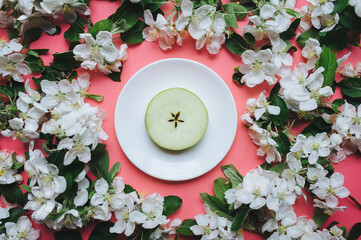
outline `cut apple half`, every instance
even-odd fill
[[[183,150],[192,147],[200,141],[205,133],[208,125],[208,113],[206,107],[198,96],[191,92],[183,88],[171,88],[163,91],[154,96],[148,105],[145,116],[145,125],[149,135],[154,142],[161,147],[170,150]]]

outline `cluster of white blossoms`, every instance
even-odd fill
[[[191,226],[190,229],[194,235],[202,235],[201,240],[216,239],[239,240],[245,240],[242,234],[231,231],[232,221],[229,220],[223,217],[218,216],[216,213],[212,212],[208,205],[204,204],[203,206],[206,214],[199,214],[194,217],[196,221],[196,225]]]
[[[191,37],[196,40],[196,49],[199,50],[205,46],[209,53],[213,54],[217,54],[224,43],[226,38],[225,35],[227,31],[226,24],[224,18],[224,14],[217,12],[215,7],[210,5],[204,5],[194,10],[193,2],[189,0],[183,0],[181,3],[181,13],[175,21],[173,21],[173,15],[170,15],[166,20],[162,14],[158,14],[155,22],[150,11],[145,9],[144,16],[145,22],[148,26],[143,31],[143,38],[147,41],[151,42],[158,39],[159,45],[163,50],[170,49],[175,42],[180,46],[181,46],[186,35],[187,30]]]
[[[109,31],[100,31],[97,34],[95,40],[90,33],[84,33],[79,35],[83,40],[83,44],[79,44],[74,47],[73,52],[75,56],[74,57],[76,60],[81,61],[81,68],[88,69],[92,70],[96,68],[100,71],[106,74],[109,74],[113,72],[121,72],[122,63],[126,60],[127,56],[127,52],[126,51],[128,47],[127,44],[121,44],[119,51],[116,47],[113,42],[112,35]]]
[[[225,192],[225,198],[229,204],[234,204],[235,210],[245,204],[249,204],[249,207],[256,210],[265,207],[274,213],[269,216],[262,227],[262,232],[268,232],[272,235],[267,239],[330,239],[334,239],[333,231],[324,230],[322,231],[317,230],[318,226],[312,220],[308,220],[304,217],[297,217],[294,211],[293,206],[297,198],[303,195],[302,190],[305,180],[301,173],[307,171],[307,177],[310,182],[314,182],[311,185],[312,192],[320,199],[315,199],[315,206],[325,209],[325,212],[331,215],[335,210],[341,210],[345,207],[337,207],[338,202],[337,197],[343,198],[349,195],[348,190],[342,186],[343,182],[343,176],[339,173],[333,173],[330,178],[326,177],[327,171],[323,169],[321,165],[317,164],[313,167],[308,168],[302,168],[301,163],[288,162],[290,168],[283,171],[281,175],[272,171],[267,171],[260,168],[249,171],[244,177],[242,182],[235,188],[230,189]],[[296,164],[300,165],[298,170],[291,166]],[[300,177],[302,180],[295,180]]]
[[[339,133],[342,137],[344,141],[343,144],[343,151],[340,155],[344,154],[349,155],[357,151],[357,149],[361,152],[361,104],[356,110],[356,107],[346,102],[343,106],[341,111],[338,115],[335,121],[332,126],[332,129]]]
[[[285,101],[288,108],[295,112],[302,111],[314,111],[321,103],[321,101],[326,99],[334,94],[332,88],[328,86],[323,87],[324,81],[323,71],[325,70],[322,66],[316,69],[315,65],[320,56],[322,50],[318,41],[312,38],[308,40],[307,39],[305,47],[302,51],[302,55],[308,60],[307,63],[299,63],[291,74],[281,78],[280,82],[281,88],[281,95]]]
[[[342,70],[340,70],[340,72],[343,77],[350,78],[357,78],[361,77],[361,62],[357,62],[355,68],[350,62],[346,62],[348,63],[345,63]]]
[[[31,240],[35,240],[39,238],[40,236],[40,231],[33,228],[32,224],[28,218],[27,216],[20,216],[15,224],[15,222],[6,222],[2,227],[6,228],[5,229],[5,233],[0,234],[0,240],[14,240],[18,239]],[[10,216],[9,211],[9,209],[0,207],[0,220],[7,218]]]
[[[25,84],[26,93],[20,92],[16,104],[20,112],[19,117],[9,120],[10,129],[6,129],[1,132],[3,136],[16,138],[23,142],[28,142],[39,137],[39,132],[54,135],[61,139],[58,145],[58,150],[64,149],[68,150],[64,161],[64,165],[69,165],[77,156],[81,162],[87,163],[90,159],[90,145],[93,150],[101,140],[106,140],[108,137],[102,128],[103,120],[105,116],[105,112],[98,108],[84,102],[87,95],[87,90],[89,86],[89,74],[86,73],[71,81],[65,79],[58,82],[43,80],[41,82],[41,93],[30,88],[28,80]]]
[[[16,153],[9,154],[7,150],[1,150],[0,153],[0,184],[10,184],[16,182],[16,183],[20,183],[23,181],[23,177],[19,174],[17,174],[15,163],[20,163],[21,167],[25,160],[24,157],[14,154]]]
[[[333,14],[334,8],[334,4],[335,0],[306,0],[311,4],[303,6],[300,12],[305,15],[301,20],[300,29],[302,31],[310,30],[312,26],[322,31],[319,32],[327,32],[332,30],[336,25],[339,21],[340,17],[337,13]]]
[[[77,19],[77,14],[89,16],[90,14],[90,9],[84,1],[80,0],[0,0],[0,7],[4,10],[0,10],[0,27],[5,28],[9,26],[13,26],[14,24],[21,25],[21,32],[24,33],[28,29],[32,28],[35,24],[42,28],[46,32],[50,34],[55,34],[56,30],[56,27],[45,19],[43,17],[51,16],[57,18],[62,14],[67,22],[72,23]]]
[[[286,9],[294,9],[297,0],[272,0],[269,2],[264,2],[263,5],[260,9],[260,15],[249,16],[250,24],[242,28],[242,33],[251,33],[255,38],[258,41],[262,40],[267,37],[276,35],[286,31],[290,27],[293,16],[287,13]]]
[[[29,75],[31,72],[30,68],[24,63],[25,57],[21,52],[23,48],[22,44],[19,43],[19,39],[14,39],[8,42],[1,38],[0,43],[0,75],[4,78],[10,79],[11,78],[15,81],[20,82],[24,82],[22,75]]]

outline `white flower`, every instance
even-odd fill
[[[357,62],[355,69],[354,69],[353,65],[349,62],[347,62],[341,72],[342,76],[350,78],[356,78],[360,75],[361,71],[361,62]]]
[[[178,31],[183,31],[186,27],[188,24],[193,11],[193,2],[189,0],[182,0],[181,5],[181,9],[182,13],[178,18],[175,23],[176,29]]]
[[[283,178],[277,178],[272,180],[275,182],[271,189],[270,193],[267,197],[266,199],[267,203],[267,208],[270,208],[269,209],[277,212],[283,204],[285,204],[291,206],[294,204],[297,196],[296,195],[293,191],[294,189],[290,188],[290,186],[287,180]]]
[[[82,228],[83,225],[82,220],[80,216],[78,211],[74,209],[72,209],[66,212],[55,220],[53,228],[58,231],[59,230],[64,227],[67,228],[71,229]]]
[[[56,18],[61,14],[64,14],[64,17],[67,22],[72,23],[77,19],[77,12],[83,15],[90,15],[90,8],[84,3],[77,0],[44,0],[40,3],[40,7],[41,5],[43,11],[44,11],[48,14],[50,14]]]
[[[44,80],[40,83],[42,91],[46,94],[41,100],[41,105],[45,107],[44,108],[48,109],[52,109],[60,103],[64,103],[68,102],[71,103],[75,103],[76,101],[76,96],[74,91],[73,90],[70,82],[66,80],[62,80],[57,83],[52,81]]]
[[[218,229],[220,224],[223,220],[224,218],[212,213],[211,212],[209,207],[205,204],[203,206],[206,212],[206,215],[202,214],[199,214],[194,217],[196,221],[197,224],[190,227],[190,230],[196,235],[202,235],[202,236],[201,240],[215,239],[219,239],[218,238],[220,232]]]
[[[1,132],[2,135],[6,137],[12,137],[14,140],[17,139],[22,142],[27,143],[34,139],[35,139],[39,137],[39,133],[37,131],[38,127],[37,121],[32,119],[28,118],[24,120],[20,118],[15,118],[10,120],[9,119],[9,124],[12,130],[7,129],[2,131]]]
[[[48,199],[45,197],[41,188],[37,186],[36,186],[31,189],[31,193],[28,193],[28,201],[24,207],[25,209],[29,209],[33,210],[32,217],[35,221],[40,222],[44,220],[51,213],[55,207],[55,198],[52,198]]]
[[[119,52],[115,46],[112,40],[112,33],[105,31],[100,31],[96,36],[95,40],[91,34],[87,33],[80,34],[80,36],[85,42],[85,44],[80,44],[76,46],[73,50],[75,59],[79,61],[82,61],[81,65],[84,69],[88,69],[93,70],[97,66],[101,71],[106,73],[110,73],[112,71],[106,70],[106,66],[110,66],[112,64],[117,60],[119,56]]]
[[[7,208],[0,207],[0,220],[4,219],[8,218],[10,216],[9,211],[9,209]],[[0,225],[2,222],[0,221]]]
[[[309,181],[316,182],[320,179],[325,178],[328,173],[328,171],[323,168],[322,165],[318,164],[316,164],[316,167],[309,167],[307,170],[307,177]]]
[[[348,197],[350,193],[348,189],[342,186],[344,181],[344,176],[340,173],[336,172],[332,174],[330,178],[326,177],[325,177],[321,179],[315,183],[315,186],[312,186],[313,190],[312,191],[318,198],[323,199],[325,200],[327,205],[331,208],[335,208],[338,204],[338,200],[337,197],[342,198]]]
[[[26,16],[30,16],[32,14],[32,10],[34,6],[34,0],[19,0],[18,3],[20,9]]]
[[[302,56],[308,60],[307,65],[308,65],[310,69],[314,67],[320,56],[322,52],[322,49],[318,40],[311,38],[307,40],[305,46],[302,50]]]
[[[318,161],[319,157],[327,157],[331,152],[329,144],[330,143],[328,137],[327,138],[327,133],[323,132],[324,133],[318,133],[314,136],[311,136],[306,139],[303,144],[302,148],[305,154],[309,154],[308,157],[308,161],[310,164],[314,164]]]
[[[143,200],[141,204],[141,211],[133,211],[130,215],[130,220],[138,224],[142,224],[142,227],[146,229],[152,229],[158,226],[159,225],[163,225],[168,223],[169,221],[163,214],[162,216],[163,210],[163,204],[164,198],[157,193],[153,193],[155,194],[150,195]]]
[[[117,220],[117,222],[115,222],[114,226],[108,230],[112,233],[122,234],[123,233],[123,231],[126,236],[130,236],[134,232],[135,228],[135,222],[131,222],[130,215],[134,210],[135,205],[134,200],[134,196],[135,192],[131,192],[133,193],[128,194],[126,198],[125,199],[125,205],[121,208],[115,211],[115,216]]]
[[[34,240],[38,239],[40,235],[40,231],[33,228],[31,223],[27,216],[20,216],[17,222],[16,223],[10,222],[5,223],[5,224],[7,239],[15,239]],[[20,238],[18,237],[21,236]]]
[[[23,46],[19,42],[20,39],[16,38],[18,39],[13,39],[9,41],[11,42],[6,42],[4,39],[0,40],[0,56],[8,55],[9,54],[15,52],[20,52],[22,50]]]
[[[277,71],[277,67],[269,61],[273,58],[272,52],[269,48],[265,50],[261,50],[257,53],[252,50],[248,50],[243,53],[241,57],[244,64],[239,67],[239,71],[244,75],[241,80],[243,82],[249,87],[253,87],[262,83],[265,79],[270,85],[273,84],[278,80],[275,76]]]
[[[355,12],[357,15],[357,16],[361,18],[361,2],[357,0],[350,0],[349,3],[350,5],[355,7]]]
[[[117,210],[115,209],[120,209],[124,206],[125,202],[125,198],[126,196],[124,192],[123,193],[124,186],[119,188],[119,184],[117,185],[114,181],[112,184],[110,189],[109,186],[107,182],[102,178],[95,183],[95,190],[96,192],[92,197],[90,202],[92,206],[97,206],[101,205],[106,202],[112,209]],[[120,177],[120,181],[124,181],[121,179]],[[122,185],[121,182],[120,185]]]
[[[188,31],[192,38],[196,39],[197,40],[202,38],[206,33],[207,29],[209,29],[212,25],[212,20],[211,15],[214,13],[215,9],[213,6],[207,5],[203,5],[195,10],[193,15],[192,16],[188,29]]]
[[[85,133],[81,134],[77,134],[72,138],[66,138],[60,141],[58,145],[58,150],[66,149],[70,150],[65,154],[64,161],[64,165],[68,165],[72,163],[76,158],[77,157],[80,162],[87,163],[91,160],[91,156],[90,149],[88,146],[91,144],[90,131],[86,131]]]
[[[257,150],[257,155],[260,156],[265,156],[266,154],[266,161],[269,163],[282,161],[282,158],[280,154],[276,148],[278,145],[275,140],[274,140],[269,136],[264,136],[266,137],[261,138],[259,142],[257,143],[255,143],[261,147]]]
[[[199,50],[204,47],[205,44],[207,49],[210,54],[217,54],[225,42],[225,34],[226,24],[224,20],[224,16],[222,15],[216,15],[212,25],[212,28],[208,28],[205,33],[201,38],[196,40],[196,49]]]
[[[29,67],[25,64],[24,63],[24,59],[25,59],[23,55],[19,53],[13,53],[7,56],[0,56],[0,74],[2,74],[2,77],[11,76],[15,81],[19,82],[23,82],[23,77],[22,79],[21,75],[27,75],[31,74],[31,71]]]
[[[323,209],[325,214],[332,216],[335,212],[340,211],[344,211],[344,209],[348,208],[345,206],[337,206],[338,202],[339,201],[332,202],[328,201],[327,203],[318,199],[315,199],[313,200],[315,204],[312,206]]]
[[[88,200],[88,193],[87,189],[89,186],[89,181],[87,178],[83,178],[79,183],[78,181],[78,191],[76,196],[74,199],[74,204],[76,207],[80,206],[84,206],[85,204]]]
[[[161,49],[166,50],[171,48],[175,41],[175,39],[178,35],[176,30],[175,29],[174,24],[171,20],[167,22],[163,15],[159,14],[158,14],[155,22],[151,13],[148,9],[144,11],[144,15],[145,23],[150,26],[145,28],[144,27],[142,34],[144,39],[147,41],[151,42],[157,40],[155,39],[159,39],[159,45]]]
[[[281,109],[277,106],[270,105],[270,101],[269,103],[265,95],[266,91],[265,90],[260,93],[260,94],[257,99],[253,98],[249,98],[246,103],[247,108],[250,114],[254,115],[254,116],[257,121],[262,118],[263,119],[268,119],[263,114],[268,113],[272,115],[279,115]]]
[[[269,193],[271,189],[271,183],[270,179],[262,174],[259,169],[253,169],[246,174],[243,180],[243,188],[235,192],[236,197],[236,201],[242,204],[249,204],[250,208],[254,209],[258,209],[262,207],[266,204],[266,197]],[[275,173],[274,177],[279,176],[274,172],[271,173]]]
[[[150,239],[165,239],[171,235],[177,234],[176,233],[176,228],[183,222],[179,219],[175,219],[171,222],[167,228],[167,225],[162,225],[157,228],[151,235]]]

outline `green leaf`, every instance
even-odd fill
[[[273,87],[271,90],[269,97],[269,99],[271,99],[276,95],[279,93],[281,87],[279,82],[277,82]]]
[[[66,196],[74,194],[73,190],[74,190],[75,187],[77,190],[77,186],[74,182],[77,176],[83,171],[85,164],[79,161],[75,161],[77,162],[73,162],[72,164],[65,167],[60,170],[59,175],[64,176],[64,177],[66,181],[66,190],[63,194]]]
[[[337,0],[339,1],[335,1],[334,4],[333,14],[339,13],[343,11],[348,5],[349,0]]]
[[[12,28],[14,29],[8,29],[8,31],[7,31],[9,39],[11,40],[19,37],[20,33],[18,29]]]
[[[44,55],[48,53],[49,51],[49,49],[31,49],[31,51],[35,52],[39,55]]]
[[[111,31],[112,34],[122,33],[126,31],[126,23],[125,19],[121,19],[117,21],[113,24]]]
[[[99,95],[91,94],[86,94],[86,97],[90,98],[99,102],[101,102],[103,100],[103,96]]]
[[[273,123],[277,126],[283,125],[289,121],[289,111],[286,104],[282,98],[277,95],[274,95],[271,100],[270,105],[277,106],[280,108],[280,112],[279,115],[270,115],[270,117]]]
[[[353,98],[360,98],[361,96],[361,78],[346,78],[342,80],[341,80],[338,85],[340,86],[341,91],[343,95]]]
[[[26,185],[21,185],[19,186],[27,192],[31,192],[31,190],[30,186]]]
[[[273,166],[268,170],[271,171],[278,173],[280,176],[281,174],[287,166],[287,163],[285,162],[283,163],[277,164]]]
[[[110,173],[108,172],[109,166],[109,155],[107,150],[103,151],[105,152],[95,153],[97,154],[92,154],[92,159],[90,162],[90,169],[94,176],[98,177],[99,178],[104,178],[108,183],[110,185],[112,181]]]
[[[110,174],[111,180],[113,181],[116,176],[119,172],[121,168],[121,166],[120,162],[116,162],[112,167],[109,172]]]
[[[247,42],[247,43],[251,45],[255,45],[255,40],[256,42],[255,37],[250,33],[248,32],[244,34],[244,38]]]
[[[315,208],[314,215],[313,214],[313,219],[317,225],[321,228],[322,226],[329,217],[329,215],[325,214],[323,209],[319,208]]]
[[[25,213],[29,212],[29,210],[24,209],[20,207],[14,207],[10,209],[9,210],[9,214],[10,216],[6,219],[2,221],[11,222],[17,223],[15,222],[17,222],[19,217]]]
[[[233,33],[230,38],[226,39],[225,43],[228,50],[237,55],[240,55],[247,50],[248,46],[248,44],[244,38],[240,35],[236,33]]]
[[[234,8],[232,7],[227,7],[227,5],[223,5],[225,6],[225,12],[224,19],[227,26],[235,28],[238,28],[238,25],[236,17],[234,12]]]
[[[187,219],[183,220],[182,224],[178,227],[176,231],[177,231],[177,233],[187,236],[194,236],[194,234],[190,229],[190,227],[195,225],[197,224],[195,220],[193,219]]]
[[[140,4],[136,4],[132,3],[128,0],[125,0],[111,17],[112,22],[116,22],[122,19],[126,20],[126,29],[130,29],[131,28],[138,22],[139,18],[143,16],[143,8]]]
[[[141,0],[141,3],[144,9],[148,9],[152,12],[154,12],[158,10],[166,1],[164,0]]]
[[[223,6],[227,15],[229,13],[236,17],[236,21],[239,21],[245,19],[247,16],[247,9],[243,6],[239,4],[232,2],[223,5]],[[238,27],[238,23],[236,27],[237,29]]]
[[[208,205],[212,211],[213,211],[219,216],[224,217],[232,221],[233,219],[234,218],[227,213],[225,212],[228,211],[228,205],[227,207],[226,209],[223,209],[225,206],[223,206],[221,201],[217,198],[208,194],[209,193],[200,193],[200,195],[204,203]],[[219,201],[216,200],[218,199]]]
[[[347,34],[348,34],[346,30],[340,26],[336,26],[334,29],[326,33],[322,33],[322,36],[320,33],[320,42],[330,48],[330,49],[338,51],[344,49],[346,46],[348,42],[348,38]]]
[[[339,107],[341,107],[344,103],[345,105],[345,100],[343,99],[335,99],[331,104],[332,109],[337,113],[341,112],[339,111]]]
[[[136,190],[131,186],[127,184],[125,184],[124,193],[126,193],[127,194],[135,191],[136,193]]]
[[[355,12],[355,8],[351,6],[348,6],[339,14],[340,18],[340,23],[345,27],[350,30],[360,32],[361,30],[361,18],[358,17]]]
[[[81,39],[80,36],[81,33],[84,33],[84,31],[83,27],[78,24],[76,22],[72,24],[68,30],[64,32],[64,38],[69,41],[75,42],[80,40]]]
[[[41,72],[45,70],[45,68],[42,60],[37,53],[33,51],[29,51],[25,59],[25,61],[30,69],[34,72]]]
[[[247,206],[248,207],[241,207],[239,211],[238,210],[236,215],[237,216],[235,216],[231,226],[231,230],[234,232],[237,232],[243,226],[244,222],[246,219],[250,210],[251,209]]]
[[[15,183],[11,184],[3,185],[0,185],[0,193],[4,195],[8,201],[12,202],[11,203],[15,202],[19,204],[20,206],[24,206],[26,204],[27,200],[26,196],[23,194],[19,186]]]
[[[140,43],[144,41],[142,33],[143,30],[146,26],[146,24],[142,21],[139,20],[138,22],[125,32],[120,35],[122,41],[125,43],[129,44],[133,44]]]
[[[313,123],[309,124],[302,132],[302,134],[315,135],[318,133],[327,132],[327,133],[331,132],[331,124],[327,123],[322,117],[318,117],[314,119]]]
[[[179,209],[182,204],[182,200],[180,197],[176,196],[166,196],[165,198],[164,196],[163,215],[168,216],[170,215]]]
[[[233,82],[234,82],[238,85],[244,85],[244,83],[242,81],[242,77],[245,75],[243,74],[240,72],[239,72],[238,68],[236,68],[233,75],[232,74],[232,78]]]
[[[40,28],[31,28],[25,31],[22,43],[24,47],[25,48],[29,48],[30,44],[31,43],[37,40],[41,37],[42,31],[42,29]]]
[[[107,240],[115,240],[117,236],[117,234],[115,233],[111,233],[110,234],[109,229],[114,226],[114,223],[110,222],[104,222],[100,223],[94,228],[89,237],[89,240],[100,240],[98,239]]]
[[[226,204],[227,204],[225,200],[225,192],[231,188],[230,183],[228,180],[221,177],[218,177],[213,183],[213,189],[215,194],[217,198],[224,202]]]
[[[55,240],[82,240],[82,237],[80,233],[76,231],[62,231],[58,232],[54,232],[54,236]]]
[[[100,20],[100,21],[94,24],[88,32],[89,33],[95,38],[97,34],[101,31],[111,31],[113,26],[113,22],[109,19],[103,19],[105,20]]]
[[[118,72],[113,72],[109,74],[108,73],[108,77],[112,80],[116,82],[120,82],[121,80],[121,74],[123,69],[123,65],[120,67],[120,71]]]
[[[349,233],[346,239],[349,240],[355,240],[360,238],[361,234],[361,222],[357,222],[359,223],[354,224]]]
[[[63,71],[70,71],[74,69],[76,69],[80,67],[80,62],[76,61],[74,57],[74,55],[72,51],[67,51],[69,52],[57,53],[53,54],[54,58],[54,60],[51,64],[52,66],[58,70]]]
[[[336,71],[338,67],[337,58],[336,54],[329,48],[327,46],[323,46],[322,52],[319,60],[316,64],[317,67],[324,67],[325,70],[323,71],[324,81],[323,86],[328,86],[332,84],[334,82],[335,78]]]
[[[299,35],[296,41],[302,46],[304,47],[306,43],[306,42],[309,38],[313,38],[319,40],[319,35],[318,31],[312,28],[313,29],[308,30],[304,32]]]
[[[300,18],[296,18],[291,24],[289,28],[284,32],[280,34],[281,39],[286,40],[290,39],[296,36],[296,32],[298,28],[301,21],[301,19]]]
[[[278,146],[276,148],[278,151],[279,152],[285,156],[286,156],[290,149],[291,143],[289,139],[286,134],[282,132],[278,132],[278,136],[273,138],[277,144]]]
[[[229,164],[231,165],[226,165],[222,166],[222,170],[227,178],[230,180],[232,187],[232,188],[236,188],[239,184],[243,182],[243,178],[241,174],[238,171],[233,164]]]
[[[10,86],[4,85],[0,85],[0,93],[10,98],[11,98],[15,96],[15,92]]]
[[[303,15],[297,11],[289,8],[285,8],[287,14],[288,14],[298,19],[302,18],[304,15]]]

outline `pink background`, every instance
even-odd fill
[[[140,192],[150,193],[157,192],[164,196],[171,195],[180,196],[183,200],[183,206],[170,218],[193,218],[196,214],[204,213],[199,193],[204,192],[213,193],[212,184],[215,179],[223,176],[220,166],[233,163],[243,175],[264,162],[264,158],[256,155],[257,148],[249,138],[247,128],[239,121],[236,135],[233,145],[223,161],[207,174],[192,180],[180,182],[169,182],[156,179],[145,174],[139,170],[127,159],[118,143],[115,133],[114,124],[114,109],[119,94],[129,78],[141,68],[157,60],[169,58],[184,58],[194,60],[208,66],[221,76],[231,91],[235,100],[238,114],[238,119],[246,110],[246,100],[251,97],[257,97],[260,91],[264,89],[271,89],[265,84],[251,89],[244,86],[240,87],[232,82],[233,68],[241,64],[241,58],[232,54],[223,48],[216,56],[211,55],[204,49],[197,51],[195,47],[195,41],[188,37],[182,47],[175,46],[170,50],[165,52],[159,48],[157,43],[151,43],[145,42],[139,45],[130,46],[128,50],[128,58],[124,65],[121,83],[114,82],[99,72],[91,73],[91,86],[89,92],[105,96],[103,102],[99,104],[94,101],[90,100],[92,105],[97,105],[106,111],[107,115],[103,127],[110,137],[106,142],[110,157],[111,165],[118,161],[122,164],[120,175],[124,178],[126,183],[131,185]],[[336,171],[343,173],[345,177],[345,186],[350,190],[352,195],[361,201],[360,180],[360,154],[357,153],[336,166]],[[60,23],[63,30],[61,35],[52,37],[44,34],[41,39],[31,44],[31,48],[49,48],[51,53],[68,51],[68,44],[62,35],[69,25]],[[349,207],[343,212],[337,213],[326,222],[338,221],[349,230],[352,225],[361,220],[361,211],[348,199],[340,200],[340,204]],[[119,2],[93,1],[90,5],[92,13],[92,19],[94,23],[111,15],[120,4]],[[309,197],[307,204],[303,199],[299,199],[295,205],[297,216],[307,215],[311,219],[313,212],[312,201]],[[11,139],[1,137],[0,142],[0,149],[6,149],[21,153],[27,146]],[[339,53],[339,57],[347,52],[352,51],[350,61],[355,64],[361,51],[359,48],[351,48]],[[34,225],[41,230],[41,240],[53,239],[52,231],[43,226]],[[90,224],[82,230],[84,239],[87,239],[94,224]],[[244,233],[246,239],[262,239],[251,233]],[[301,61],[300,50],[294,54],[296,63]],[[50,54],[44,57],[44,62],[47,64],[53,60]],[[307,1],[299,0],[296,7],[302,6]],[[6,37],[6,32],[2,30],[0,36]],[[244,20],[241,25],[247,24]],[[119,46],[120,42],[115,42]],[[179,239],[189,239],[183,237]]]

